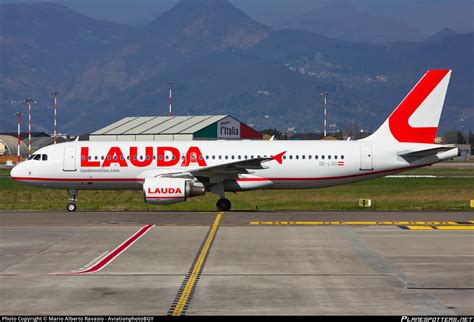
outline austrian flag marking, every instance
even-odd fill
[[[340,167],[345,165],[344,161],[340,161],[337,163],[337,167],[338,165]]]

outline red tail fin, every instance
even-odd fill
[[[394,140],[398,142],[433,143],[436,135],[440,117],[451,73],[451,70],[429,70],[421,79],[403,100],[379,129],[365,140]]]

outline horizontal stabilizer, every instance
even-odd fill
[[[456,148],[445,146],[441,147],[439,147],[421,150],[409,152],[404,152],[397,154],[400,156],[406,158],[422,158],[432,156],[436,156],[438,153],[443,152],[449,151]]]

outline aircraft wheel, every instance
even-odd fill
[[[68,203],[67,208],[67,209],[69,212],[73,212],[76,211],[77,207],[75,203]]]
[[[231,208],[231,203],[228,199],[224,198],[217,200],[216,206],[218,211],[229,211]]]

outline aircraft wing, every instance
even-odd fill
[[[252,170],[264,169],[268,168],[263,163],[274,160],[281,164],[283,156],[286,152],[286,151],[274,156],[254,158],[245,160],[241,160],[205,167],[195,169],[186,171],[163,174],[160,176],[169,177],[205,177],[212,178],[210,177],[229,178],[236,177],[240,174],[248,174],[252,173]]]

